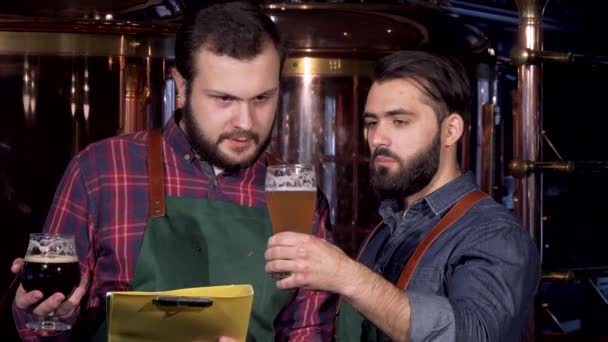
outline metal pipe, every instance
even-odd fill
[[[608,172],[608,161],[538,161],[536,162],[524,160],[514,160],[510,162],[509,167],[511,175],[517,178],[526,177],[535,172],[557,172],[582,174],[597,173],[604,173]]]
[[[570,52],[565,52],[547,51],[535,50],[518,46],[515,46],[511,51],[511,61],[513,64],[518,66],[528,64],[539,64],[543,62],[549,62],[567,64],[571,63],[590,64],[592,65],[596,64],[601,65],[608,64],[608,56],[588,55],[581,54]]]
[[[542,102],[541,65],[520,65],[518,69],[518,102],[514,120],[514,160],[529,160],[534,162],[540,159],[540,136],[542,124],[541,118]],[[515,212],[531,235],[537,241],[541,240],[541,216],[542,208],[540,208],[540,178],[537,174],[533,173],[516,181],[514,198],[515,204]],[[515,0],[520,17],[519,36],[519,45],[529,49],[542,50],[542,14],[546,0]]]
[[[481,136],[481,149],[480,162],[481,166],[480,183],[480,189],[492,197],[494,197],[494,184],[495,186],[494,171],[495,166],[494,163],[494,124],[495,120],[494,115],[494,104],[489,103],[482,105],[481,112],[482,116],[481,121],[482,122],[481,129],[482,129]]]
[[[514,146],[513,151],[514,159],[535,161],[540,160],[540,147],[542,120],[541,114],[542,110],[542,102],[541,65],[523,65],[518,67],[518,101],[514,116]],[[534,173],[525,177],[516,179],[514,193],[515,214],[521,219],[522,223],[536,242],[542,247],[542,237],[541,178],[538,174]],[[542,50],[542,15],[547,0],[515,0],[518,10],[520,21],[518,32],[519,45],[534,50]],[[537,326],[534,319],[530,319],[525,333],[523,337],[524,341],[534,341],[538,331]],[[540,248],[542,262],[542,248]]]

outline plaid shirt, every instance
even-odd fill
[[[89,281],[88,301],[81,303],[78,324],[87,326],[92,317],[105,317],[105,292],[127,290],[134,275],[136,261],[142,245],[148,219],[147,132],[138,132],[104,140],[89,146],[71,161],[59,185],[43,230],[53,233],[75,234],[82,273]],[[183,132],[172,117],[165,127],[163,144],[165,195],[170,196],[209,199],[229,202],[249,207],[262,207],[266,205],[264,196],[265,162],[262,158],[249,168],[233,174],[222,173],[215,176],[209,164],[198,160]],[[275,321],[276,340],[303,341],[333,341],[336,298],[328,293],[296,289]],[[318,237],[331,240],[327,201],[319,191],[313,229]],[[13,313],[20,336],[27,341],[39,340],[25,327],[26,313],[13,305]]]

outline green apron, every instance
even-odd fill
[[[272,277],[264,271],[265,262],[264,255],[268,239],[271,234],[271,226],[266,208],[252,208],[224,202],[170,197],[165,200],[166,216],[149,220],[140,256],[137,263],[135,275],[130,286],[132,290],[145,291],[161,291],[179,288],[233,284],[251,284],[254,289],[254,299],[247,341],[274,341],[273,322],[286,302],[290,292],[278,290]]]
[[[270,218],[266,207],[260,208],[247,207],[227,202],[177,197],[165,197],[164,204],[165,213],[162,217],[152,213],[147,225],[141,250],[138,258],[134,276],[130,284],[130,290],[145,291],[161,291],[181,288],[237,284],[251,284],[254,290],[254,298],[248,332],[247,341],[274,341],[273,322],[287,301],[291,292],[278,290],[272,276],[264,272],[265,264],[264,255],[268,239],[272,233]],[[107,341],[107,326],[105,321],[96,334],[95,341]]]
[[[362,341],[371,342],[375,342],[382,341],[382,335],[379,330],[361,315],[348,301],[341,299],[339,303],[339,311],[336,320],[336,340],[339,342],[358,342]],[[372,231],[360,249],[357,259],[359,261],[369,242],[378,229],[383,225],[380,222]]]

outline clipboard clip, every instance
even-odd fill
[[[211,307],[213,304],[213,300],[208,297],[194,297],[172,296],[159,296],[152,299],[152,304],[161,309],[168,310],[173,310],[201,308]]]

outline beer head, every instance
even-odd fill
[[[266,198],[274,234],[284,231],[293,231],[308,234],[312,234],[312,222],[316,201],[316,177],[313,165],[295,164],[282,164],[268,167],[266,179]]]
[[[282,164],[278,165],[268,166],[267,171],[265,184],[266,192],[273,191],[316,191],[317,182],[314,167],[308,164]]]
[[[76,253],[75,240],[73,235],[55,234],[39,233],[30,234],[29,242],[26,254],[26,258],[29,256],[38,256],[51,258],[62,257],[77,257]]]

